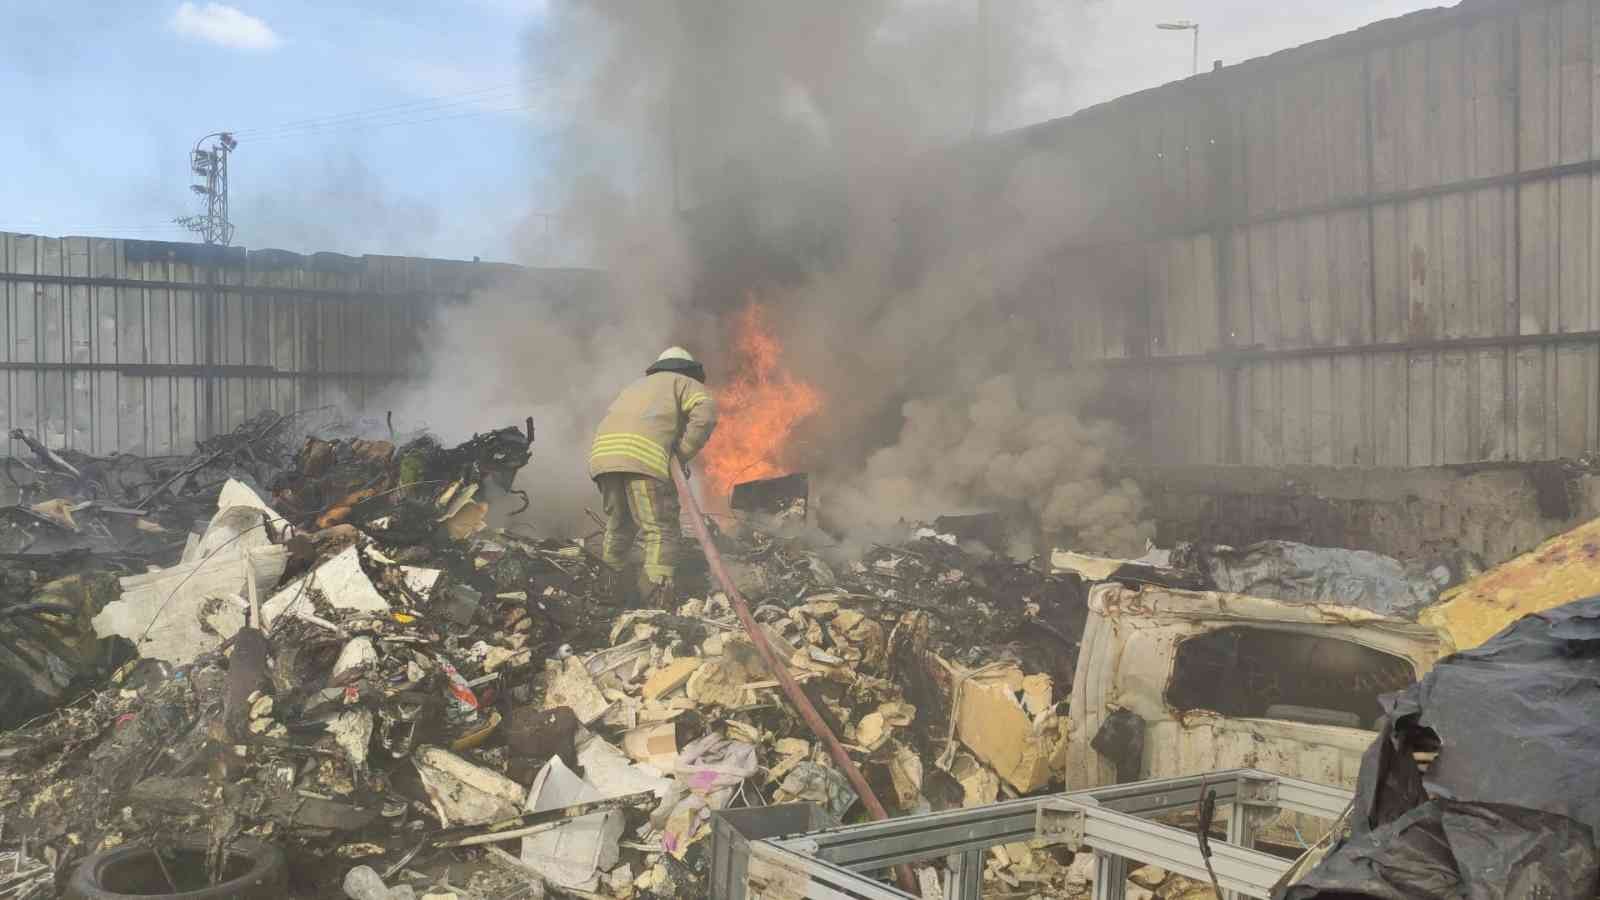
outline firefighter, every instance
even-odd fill
[[[669,466],[679,463],[688,474],[688,464],[706,444],[716,424],[715,404],[705,385],[704,368],[682,347],[672,347],[663,352],[640,379],[627,386],[613,402],[595,433],[588,469],[601,494],[605,518],[602,560],[609,569],[609,591],[614,602],[620,599],[627,556],[637,536],[642,541],[643,567],[639,582],[641,599],[648,605],[665,608],[675,600],[673,575],[681,534],[678,501]]]

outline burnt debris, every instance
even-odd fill
[[[680,570],[682,602],[667,610],[613,605],[589,536],[538,537],[516,518],[536,500],[515,490],[516,474],[534,458],[531,421],[446,446],[432,436],[340,422],[314,412],[264,415],[178,459],[97,458],[34,446],[9,469],[16,501],[0,525],[0,584],[0,701],[0,854],[15,854],[21,897],[52,897],[93,856],[137,843],[144,861],[182,861],[181,883],[228,884],[238,860],[282,854],[288,896],[703,896],[712,811],[804,800],[835,821],[861,821],[866,802],[798,711],[697,553]],[[994,515],[955,516],[864,547],[845,548],[807,525],[808,480],[802,476],[744,485],[739,518],[710,533],[757,629],[890,816],[975,805],[1065,788],[1073,685],[1094,586],[1116,581],[1138,590],[1215,588],[1211,563],[1175,569],[1170,553],[1120,561],[1059,552],[1049,560],[1005,557],[1006,521]],[[1177,691],[1176,701],[1213,715],[1270,716],[1294,706],[1327,708],[1344,683],[1267,684],[1263,670],[1224,671],[1238,651],[1199,642],[1185,658],[1213,687],[1236,678],[1254,693]],[[1013,846],[985,864],[987,881],[1067,897],[1085,886],[1071,856]],[[1138,777],[1140,722],[1122,714],[1119,734],[1085,732],[1080,740],[1125,777]],[[1143,873],[1159,896],[1182,896],[1187,880]],[[915,874],[924,883],[949,875],[930,867]]]

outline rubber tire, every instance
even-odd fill
[[[102,875],[109,867],[150,851],[149,845],[132,845],[120,847],[91,856],[80,863],[69,880],[64,897],[68,900],[226,900],[231,897],[240,900],[273,900],[287,896],[287,868],[284,854],[274,845],[250,837],[239,837],[229,846],[230,854],[240,854],[252,861],[249,870],[243,875],[211,887],[178,893],[142,894],[125,894],[100,887]],[[204,851],[206,846],[204,839],[181,840],[178,845],[184,849]]]

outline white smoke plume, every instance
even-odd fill
[[[1077,548],[1113,553],[1139,547],[1151,532],[1138,522],[1143,499],[1133,481],[1108,482],[1104,476],[1107,462],[1123,443],[1117,428],[1104,421],[1086,421],[1064,410],[1076,388],[1063,379],[1043,379],[1025,392],[1014,374],[993,375],[966,393],[908,400],[903,408],[904,424],[896,442],[871,454],[859,476],[845,479],[833,492],[831,514],[840,521],[883,527],[896,515],[928,520],[937,514],[958,513],[971,506],[1028,512],[1041,535],[1071,535]],[[1032,534],[1012,546],[1032,546]]]
[[[753,297],[769,305],[792,367],[823,390],[825,407],[800,437],[795,462],[816,474],[830,526],[848,529],[978,507],[1026,511],[1041,534],[1105,552],[1135,551],[1146,533],[1137,488],[1107,479],[1107,463],[1124,445],[1118,427],[1085,413],[1096,387],[1064,380],[1065,351],[1036,325],[1041,315],[1070,321],[1072,306],[1102,303],[1094,276],[1077,277],[1057,263],[1060,247],[1085,230],[1108,203],[1094,178],[1057,153],[1017,153],[1007,162],[969,144],[975,127],[1017,123],[1068,92],[1064,29],[1075,17],[1074,5],[1040,0],[992,3],[986,31],[978,29],[978,3],[928,0],[661,0],[571,0],[553,4],[547,24],[529,36],[529,67],[564,110],[560,167],[572,185],[560,223],[574,260],[607,271],[611,290],[575,309],[558,309],[514,284],[442,314],[431,347],[428,389],[401,405],[461,423],[536,416],[541,436],[526,478],[547,523],[572,525],[593,495],[582,466],[590,429],[615,391],[669,343],[683,343],[705,357],[714,387],[727,314]],[[1038,292],[1040,268],[1056,265],[1048,296]]]
[[[462,440],[476,430],[517,423],[532,415],[537,432],[533,464],[523,470],[517,486],[531,494],[533,521],[555,534],[580,534],[592,526],[584,510],[598,506],[593,485],[586,479],[587,442],[613,396],[623,385],[640,376],[666,342],[677,340],[694,347],[690,324],[697,317],[683,305],[687,261],[670,229],[661,228],[648,211],[591,182],[595,193],[584,197],[581,205],[603,231],[630,239],[598,244],[592,265],[605,271],[603,290],[594,290],[596,278],[585,272],[537,272],[505,279],[461,305],[438,309],[424,337],[426,379],[380,402],[409,425],[422,425],[447,440]]]

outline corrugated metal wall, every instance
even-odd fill
[[[1116,366],[1117,377],[1141,383],[1154,462],[1420,466],[1490,459],[1545,459],[1600,449],[1600,108],[1600,2],[1503,1],[1417,14],[1131,97],[1019,134],[1018,144],[1054,147],[1109,188],[1113,209],[1061,257],[1053,285],[1074,360]],[[1133,278],[1115,291],[1084,287],[1085,273],[1111,259]]]
[[[284,411],[338,402],[355,409],[417,368],[422,326],[439,305],[457,302],[499,277],[530,272],[509,266],[405,257],[311,255],[174,243],[0,233],[0,435],[20,427],[55,448],[72,448],[99,455],[121,452],[145,455],[185,454],[202,438],[230,430],[265,409]],[[531,273],[554,290],[576,291],[584,273],[555,271]],[[0,440],[0,454],[24,452],[20,444]]]

